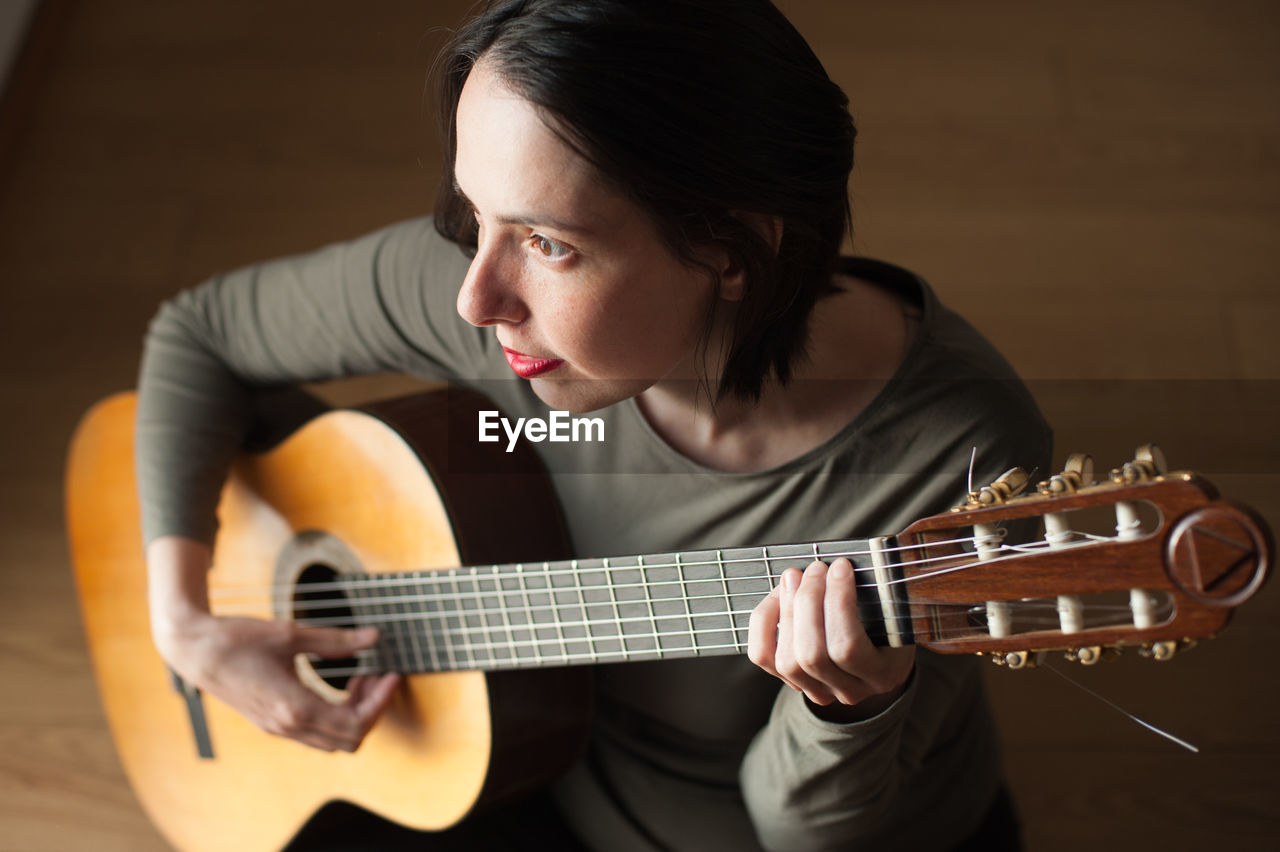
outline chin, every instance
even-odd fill
[[[532,390],[550,409],[565,411],[575,414],[584,414],[610,406],[639,394],[653,384],[640,380],[610,380],[574,379],[558,380],[550,378],[536,377],[530,380]]]

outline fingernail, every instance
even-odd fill
[[[800,580],[800,576],[798,572],[789,570],[783,576],[783,580],[787,590],[793,592],[798,588]]]
[[[849,560],[842,558],[835,561],[832,565],[829,571],[829,578],[836,580],[845,580],[852,576],[852,570]]]
[[[372,642],[377,638],[378,632],[376,628],[372,627],[361,627],[356,632],[356,640],[362,642]]]

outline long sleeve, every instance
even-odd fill
[[[800,695],[786,688],[780,692],[769,721],[751,746],[739,772],[744,798],[762,847],[769,850],[842,850],[884,847],[907,850],[943,849],[976,826],[998,784],[998,739],[981,696],[980,680],[972,659],[952,659],[923,654],[917,657],[917,670],[906,692],[881,714],[859,723],[837,724],[815,718]],[[949,801],[936,820],[902,818],[918,810],[920,802],[940,800]]]
[[[433,378],[474,378],[487,348],[486,338],[458,318],[452,305],[469,263],[458,248],[439,237],[428,219],[418,219],[304,255],[264,263],[219,276],[164,303],[148,330],[139,380],[137,463],[145,540],[172,533],[211,542],[215,529],[214,509],[229,464],[251,426],[255,390],[359,374],[395,371]]]

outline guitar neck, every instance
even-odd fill
[[[383,636],[365,668],[406,672],[532,668],[745,653],[751,611],[772,589],[788,567],[804,568],[816,557],[828,562],[845,555],[859,568],[873,569],[873,549],[865,539],[665,553],[623,557],[464,567],[432,571],[346,576],[343,583],[355,623],[380,627]],[[886,582],[893,569],[856,571],[860,614],[874,641],[881,645],[910,638],[885,627],[907,622],[903,585]]]

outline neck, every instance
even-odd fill
[[[846,277],[841,282],[844,291],[821,302],[812,319],[810,356],[796,365],[793,380],[786,386],[767,380],[760,400],[754,404],[731,398],[711,403],[704,383],[688,376],[689,370],[657,383],[636,398],[641,411],[655,431],[678,452],[707,467],[728,472],[750,472],[774,468],[823,444],[844,429],[880,392],[902,362],[915,330],[898,297],[868,282]],[[715,339],[722,343],[726,322],[720,321]],[[716,370],[705,375],[721,376],[720,364]],[[708,351],[723,352],[722,345]]]
[[[370,659],[361,662],[371,670],[422,671],[528,668],[744,653],[751,612],[788,567],[804,568],[817,557],[829,562],[842,555],[869,567],[873,560],[866,540],[843,541],[679,552],[599,559],[468,567],[437,571],[347,576],[335,586],[348,602],[356,624],[380,626],[383,635]],[[888,642],[883,625],[889,611],[881,605],[876,578],[870,569],[858,572],[860,613],[867,625],[881,624],[882,642]]]

